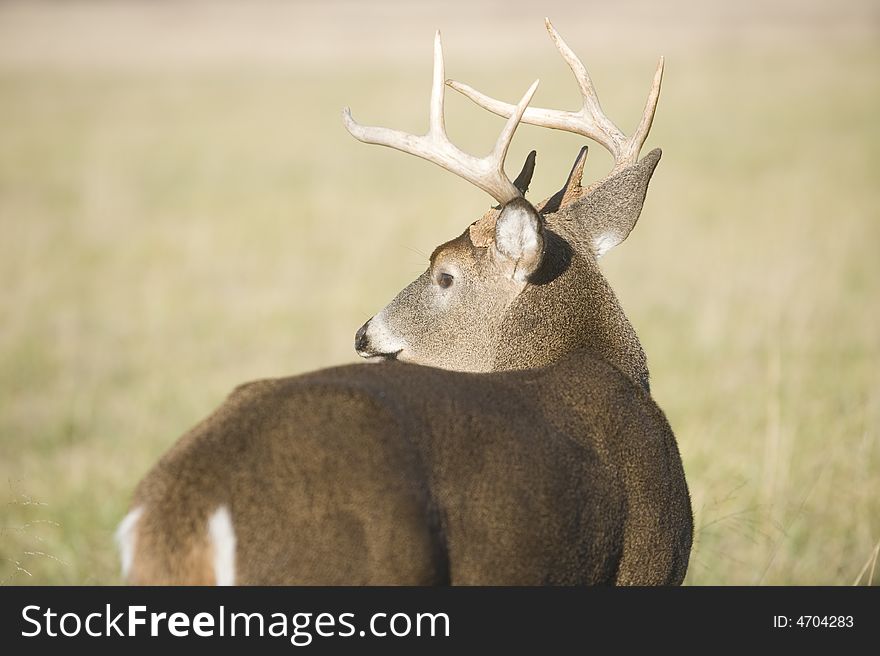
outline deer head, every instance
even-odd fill
[[[534,82],[516,106],[498,101],[451,79],[447,84],[489,111],[509,118],[491,153],[481,159],[465,153],[448,141],[444,124],[444,65],[439,31],[435,37],[429,133],[419,137],[386,128],[362,126],[353,120],[347,107],[342,115],[350,134],[363,142],[389,146],[436,163],[488,192],[499,203],[458,237],[435,248],[426,271],[356,332],[355,348],[362,357],[375,360],[392,359],[456,370],[478,372],[536,367],[552,363],[575,349],[589,347],[647,388],[648,374],[644,353],[632,327],[596,262],[628,236],[640,214],[649,181],[661,154],[657,149],[639,161],[638,156],[653,121],[664,65],[661,57],[641,122],[631,137],[626,137],[602,111],[587,70],[547,20],[547,31],[577,79],[583,100],[581,109],[573,112],[528,107],[539,81]],[[611,152],[616,163],[605,177],[585,189],[581,184],[587,149],[583,146],[562,189],[535,207],[524,198],[535,166],[534,150],[528,157],[519,176],[512,182],[504,173],[504,159],[517,126],[521,122],[577,133],[596,141]]]

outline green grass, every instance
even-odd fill
[[[447,38],[448,73],[498,95],[516,97],[540,74],[539,104],[574,106],[577,90],[542,34],[540,18],[524,15],[501,26],[401,10],[393,30],[363,9],[340,28],[330,8],[325,21],[298,22],[277,8],[248,19],[269,31],[224,26],[216,10],[190,9],[167,49],[146,49],[165,24],[90,5],[65,9],[0,7],[0,196],[0,583],[118,583],[112,535],[136,482],[180,434],[214,408],[237,383],[352,361],[354,330],[423,269],[433,246],[457,234],[488,205],[483,193],[423,162],[354,142],[341,127],[339,109],[349,103],[357,119],[421,131],[426,121],[431,29],[441,25]],[[694,584],[852,584],[880,543],[880,155],[880,41],[874,23],[804,13],[788,32],[756,9],[743,24],[678,23],[674,14],[646,26],[622,56],[612,35],[622,33],[624,16],[606,12],[599,31],[582,15],[554,19],[591,68],[606,109],[628,131],[637,120],[657,53],[667,54],[667,74],[650,146],[665,148],[640,225],[603,264],[648,352],[653,391],[678,436],[694,504],[697,533],[687,582]],[[581,142],[575,137],[523,126],[509,155],[512,171],[533,146],[540,154],[531,196],[540,200],[559,187]],[[487,150],[502,123],[450,96],[448,118],[451,137],[473,151]],[[600,176],[610,160],[594,145],[587,177]],[[82,27],[104,10],[113,32]],[[873,11],[860,3],[839,15]]]

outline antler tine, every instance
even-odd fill
[[[650,129],[659,96],[664,61],[661,56],[641,122],[633,136],[628,138],[602,111],[592,80],[583,64],[555,29],[549,19],[545,18],[545,24],[551,38],[562,56],[574,74],[582,95],[582,108],[577,112],[539,108],[528,108],[523,115],[521,122],[576,133],[591,139],[603,146],[615,157],[614,172],[635,162]],[[492,98],[465,84],[452,80],[447,80],[447,84],[469,98],[478,105],[489,111],[502,116],[511,116],[514,106]]]
[[[516,106],[511,105],[507,121],[491,152],[484,157],[479,158],[464,152],[450,142],[446,133],[444,118],[444,65],[440,32],[436,31],[434,43],[434,59],[432,89],[430,104],[429,127],[427,134],[419,136],[388,128],[362,125],[353,120],[349,107],[343,108],[343,122],[350,134],[362,142],[391,147],[430,161],[458,175],[487,192],[500,203],[504,204],[521,195],[517,188],[504,173],[504,162],[511,140],[538,85],[538,79],[533,83]]]
[[[629,141],[630,147],[632,152],[630,156],[633,161],[637,160],[640,151],[646,139],[651,128],[659,98],[660,91],[664,69],[664,57],[660,56],[652,83],[652,86],[648,96],[642,118],[638,127]]]
[[[584,126],[582,134],[597,141],[607,148],[615,157],[617,163],[622,153],[622,146],[626,138],[622,131],[604,114],[591,79],[583,63],[572,50],[553,26],[549,19],[545,17],[545,26],[556,47],[574,75],[582,94],[582,107],[578,117]]]
[[[445,76],[445,69],[440,30],[435,31],[432,86],[430,106],[429,134],[446,136],[444,113],[445,89],[443,88]]]

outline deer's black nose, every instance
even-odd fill
[[[355,349],[359,354],[364,355],[368,350],[368,338],[366,334],[370,322],[369,320],[359,328],[355,336]]]

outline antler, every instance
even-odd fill
[[[463,178],[487,192],[502,205],[521,195],[520,190],[509,179],[504,172],[503,165],[513,135],[538,85],[538,79],[533,83],[516,106],[510,105],[506,115],[509,119],[497,140],[494,148],[487,156],[479,158],[462,151],[450,142],[446,133],[444,118],[444,66],[440,33],[436,31],[434,43],[434,60],[432,90],[430,106],[430,126],[426,135],[418,136],[389,128],[364,126],[354,121],[347,106],[343,111],[343,121],[350,134],[360,141],[367,143],[388,146],[433,162]]]
[[[651,127],[659,95],[664,65],[664,59],[660,58],[641,121],[633,135],[628,138],[603,112],[591,79],[583,64],[553,27],[549,19],[545,17],[545,25],[558,50],[576,77],[583,99],[582,108],[576,112],[537,108],[527,108],[520,119],[526,123],[576,133],[596,141],[608,150],[614,156],[615,164],[610,175],[636,162],[640,151]],[[513,115],[520,108],[491,98],[467,85],[448,79],[447,84],[487,110],[505,117]]]

